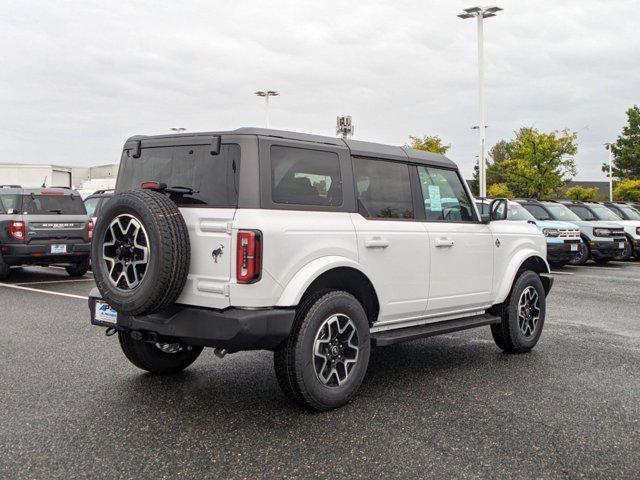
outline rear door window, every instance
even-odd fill
[[[240,167],[240,147],[236,144],[222,144],[218,155],[211,155],[209,145],[142,148],[140,158],[130,157],[130,151],[126,150],[123,155],[123,167],[118,177],[117,190],[122,191],[138,189],[143,182],[156,182],[163,183],[170,187],[185,187],[193,190],[193,193],[171,194],[171,198],[179,205],[184,206],[237,207],[238,187],[238,175]]]
[[[368,218],[389,219],[411,219],[415,218],[410,179],[409,166],[402,163],[361,158],[353,158],[359,213]]]
[[[270,149],[272,202],[280,204],[310,205],[317,206],[340,206],[343,202],[342,182],[338,155],[332,152],[274,145]]]
[[[19,195],[14,195],[4,194],[0,196],[0,214],[6,214],[10,211],[17,212],[19,208],[18,207]]]
[[[98,205],[100,201],[100,197],[93,197],[95,198],[90,198],[85,200],[85,207],[87,211],[88,216],[93,217]]]
[[[47,194],[39,195],[36,194],[32,195],[24,195],[23,199],[22,210],[25,215],[50,215],[54,214],[69,215],[86,215],[86,210],[83,201],[79,195],[67,195]]]

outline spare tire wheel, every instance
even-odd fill
[[[186,224],[175,203],[163,194],[149,190],[133,190],[117,194],[107,203],[95,226],[91,250],[91,260],[96,285],[102,296],[116,311],[129,315],[143,315],[162,311],[174,303],[184,287],[190,266],[190,243]]]

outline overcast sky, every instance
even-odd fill
[[[68,165],[88,165],[117,162],[122,144],[129,135],[167,133],[171,127],[185,127],[190,131],[206,131],[264,125],[264,104],[251,93],[259,89],[274,89],[282,94],[272,102],[271,127],[334,136],[336,114],[352,114],[358,139],[403,145],[410,135],[437,134],[452,145],[449,154],[469,176],[477,154],[477,131],[470,128],[478,122],[476,42],[475,22],[455,17],[461,8],[476,5],[466,1],[228,1],[21,1],[3,2],[0,26],[2,65],[0,72],[0,162],[53,163]],[[640,101],[640,3],[635,0],[524,1],[500,0],[503,12],[485,22],[487,140],[489,147],[523,125],[548,130],[568,128],[579,132],[578,180],[604,179],[599,166],[608,157],[601,144],[616,138],[625,122],[625,110]]]

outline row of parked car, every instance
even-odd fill
[[[625,261],[633,257],[640,259],[640,205],[629,202],[605,202],[564,200],[554,201],[541,201],[534,199],[516,199],[508,203],[507,219],[513,221],[529,222],[535,224],[545,236],[547,241],[547,255],[550,266],[561,267],[568,264],[581,265],[591,259],[597,263],[606,263],[612,260]],[[477,200],[478,209],[488,214],[490,200]]]

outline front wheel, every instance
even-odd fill
[[[631,243],[627,240],[624,243],[624,249],[614,256],[614,260],[619,261],[627,261],[631,257],[633,252]]]
[[[590,256],[590,250],[588,246],[585,242],[581,242],[579,245],[578,251],[573,259],[569,263],[574,266],[578,266],[583,265],[587,262]]]
[[[311,297],[301,304],[298,309],[293,328],[287,340],[274,354],[274,363],[277,380],[284,393],[297,403],[309,408],[320,411],[336,408],[348,403],[358,390],[367,370],[370,352],[369,322],[364,309],[355,297],[343,291],[326,291]]]
[[[139,368],[158,375],[176,373],[186,368],[194,362],[203,350],[202,346],[185,346],[179,343],[151,343],[140,340],[135,340],[126,332],[118,332],[119,341],[124,354],[130,362]]]
[[[499,314],[502,319],[501,323],[491,325],[491,331],[495,342],[499,348],[508,353],[521,353],[528,352],[538,343],[543,327],[546,314],[546,296],[544,288],[538,274],[532,271],[524,271],[517,279],[508,298],[499,307]]]

